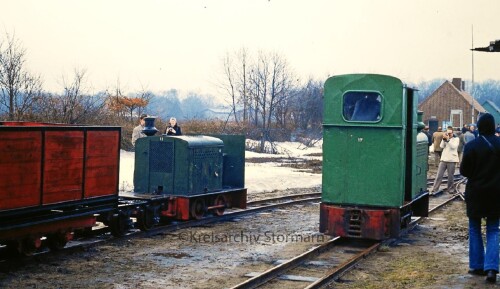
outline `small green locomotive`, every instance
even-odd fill
[[[161,217],[178,220],[201,219],[205,213],[210,212],[216,215],[222,215],[225,209],[233,207],[245,208],[247,191],[244,187],[245,145],[245,136],[241,135],[187,136],[173,136],[161,135],[137,139],[135,151],[134,192],[119,194],[123,199],[147,201],[147,206],[144,211],[146,216],[138,215],[138,221],[140,229],[149,229]]]
[[[400,232],[410,221],[412,216],[427,216],[428,212],[427,170],[428,144],[426,135],[419,131],[425,126],[421,121],[421,113],[417,114],[417,97],[416,90],[407,86],[399,79],[391,76],[372,74],[350,74],[331,77],[324,84],[323,160],[322,199],[320,209],[320,231],[326,234],[347,237],[375,239],[379,240],[398,236]]]

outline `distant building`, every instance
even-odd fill
[[[423,111],[423,117],[424,123],[429,124],[429,120],[433,120],[438,122],[439,126],[447,125],[451,125],[455,128],[461,128],[465,124],[470,124],[472,121],[472,105],[474,102],[474,122],[477,122],[478,115],[486,112],[485,108],[481,105],[468,93],[464,90],[465,85],[461,78],[453,78],[452,82],[446,81],[427,98],[423,102],[419,104],[419,110]]]
[[[486,100],[482,105],[486,110],[486,111],[494,116],[496,124],[500,124],[500,112],[499,108],[495,105],[495,103],[489,100]]]

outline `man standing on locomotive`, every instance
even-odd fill
[[[145,118],[147,117],[147,114],[142,114],[139,119],[139,125],[134,128],[133,131],[132,135],[132,139],[131,141],[133,146],[135,146],[135,142],[140,138],[145,137],[147,136],[141,131],[144,129],[145,122]]]
[[[445,170],[447,171],[447,178],[448,176],[447,187],[448,193],[454,193],[453,182],[453,178],[455,170],[456,163],[460,162],[459,161],[458,153],[459,139],[453,133],[452,128],[448,128],[442,135],[443,135],[440,145],[442,152],[439,164],[437,173],[434,184],[430,193],[431,194],[437,191],[441,183]]]
[[[499,229],[500,207],[500,139],[494,135],[495,131],[495,123],[494,118],[491,114],[487,113],[480,117],[477,124],[480,136],[469,142],[464,148],[463,159],[460,168],[460,173],[468,179],[465,192],[466,209],[469,220],[469,273],[476,275],[486,275],[486,281],[492,283],[496,282],[496,276],[499,271]],[[486,218],[486,251],[485,253],[481,229],[481,222],[482,218]]]

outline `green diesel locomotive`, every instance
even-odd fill
[[[349,74],[331,77],[325,82],[324,89],[323,156],[322,200],[320,208],[320,231],[326,234],[347,237],[375,239],[379,240],[398,236],[400,232],[410,221],[412,216],[427,216],[428,212],[427,170],[428,146],[426,135],[419,131],[425,126],[421,121],[421,114],[417,114],[417,97],[416,90],[407,86],[399,79],[391,76],[372,74]]]
[[[162,135],[145,137],[137,140],[135,150],[134,191],[120,194],[121,200],[126,201],[145,202],[141,209],[128,215],[137,217],[138,228],[146,231],[159,222],[161,218],[168,220],[178,220],[201,219],[207,212],[219,216],[223,214],[225,209],[233,207],[245,209],[247,191],[244,185],[245,147],[245,136],[241,135],[191,136],[172,136]]]

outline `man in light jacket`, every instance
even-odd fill
[[[131,141],[134,147],[137,140],[137,139],[142,138],[147,136],[141,131],[144,129],[145,123],[145,118],[149,115],[145,114],[142,114],[139,119],[139,125],[136,126],[133,130],[132,136],[132,140]]]
[[[443,134],[441,126],[440,128],[439,126],[437,131],[433,133],[432,138],[434,153],[435,167],[438,167],[439,165],[440,160],[442,152],[442,148],[440,146],[441,141],[443,138]]]

